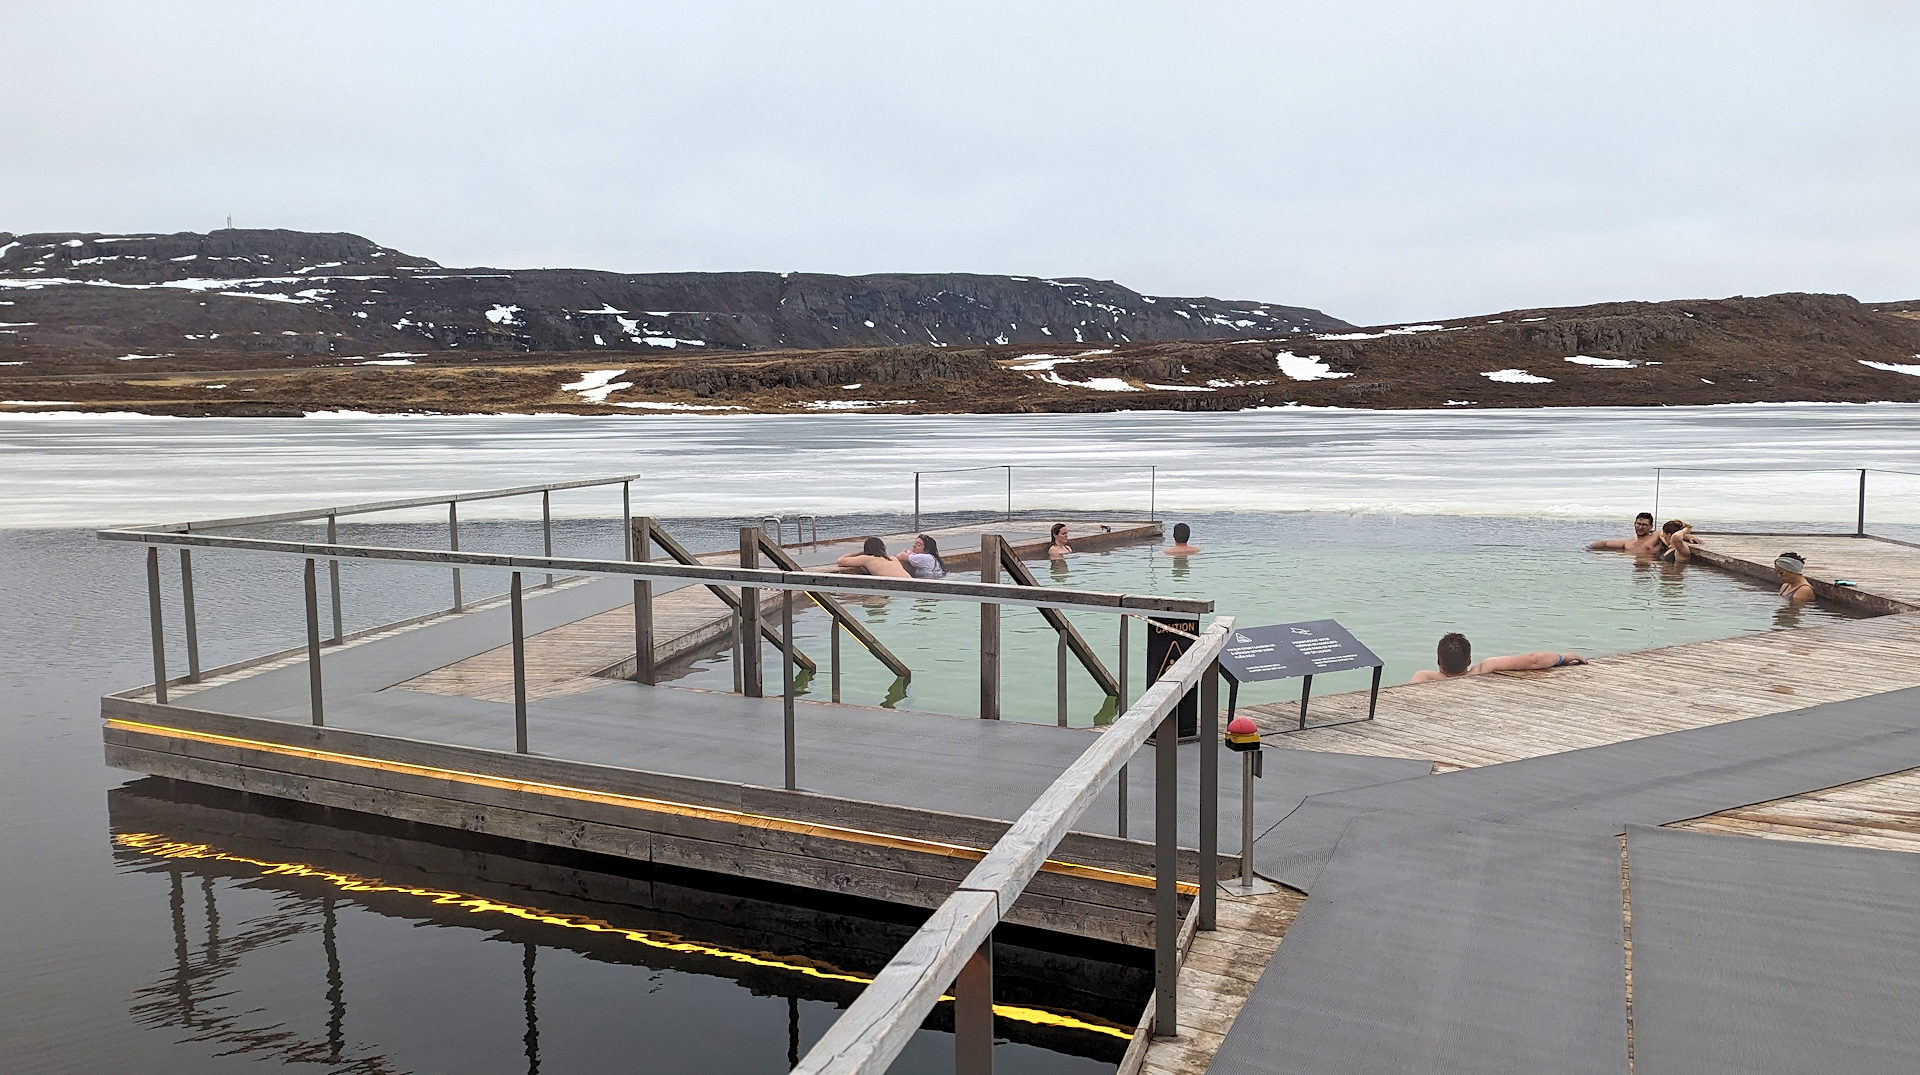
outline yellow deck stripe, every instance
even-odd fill
[[[585,801],[660,813],[954,858],[979,860],[987,851],[968,846],[659,799],[536,781],[513,780],[481,773],[378,759],[315,748],[301,747],[115,718],[110,718],[105,726],[136,732],[237,747],[282,755],[402,774],[450,780],[482,787]],[[1043,872],[1140,888],[1153,888],[1156,879],[1149,875],[1050,859],[1041,864]],[[1176,890],[1184,895],[1197,895],[1198,886],[1188,882],[1176,882]]]

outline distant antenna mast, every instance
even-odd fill
[[[231,214],[226,215],[226,228],[229,230],[233,229],[233,218]]]

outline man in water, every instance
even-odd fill
[[[1591,550],[1624,550],[1639,556],[1654,556],[1661,550],[1661,535],[1656,531],[1652,514],[1643,512],[1636,516],[1633,526],[1634,537],[1630,539],[1611,539],[1596,541],[1587,546]]]
[[[835,563],[840,570],[877,576],[909,578],[909,572],[900,561],[888,555],[884,543],[877,537],[864,538],[863,552],[843,555]]]
[[[1188,524],[1181,523],[1174,525],[1173,532],[1174,543],[1161,550],[1166,554],[1174,556],[1188,556],[1199,552],[1198,547],[1189,543],[1191,532]]]
[[[1577,654],[1546,651],[1487,658],[1475,664],[1472,660],[1470,642],[1463,634],[1449,632],[1439,640],[1437,651],[1438,669],[1418,670],[1411,678],[1410,683],[1420,683],[1504,671],[1534,670],[1565,666],[1587,664],[1586,660]]]

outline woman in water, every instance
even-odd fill
[[[1055,523],[1051,529],[1049,546],[1047,552],[1049,559],[1057,560],[1072,552],[1072,547],[1067,543],[1068,531],[1066,523]]]
[[[1674,518],[1664,524],[1659,539],[1660,559],[1667,562],[1685,563],[1698,548],[1706,544],[1694,535],[1690,524]]]
[[[897,559],[912,577],[924,579],[943,579],[946,574],[935,539],[926,534],[919,534],[909,547],[897,555]]]
[[[1781,554],[1774,562],[1776,574],[1781,583],[1779,594],[1791,605],[1799,605],[1811,600],[1815,595],[1812,585],[1804,576],[1806,565],[1804,558],[1797,553],[1789,551]]]

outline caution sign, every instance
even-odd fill
[[[1166,673],[1185,654],[1199,632],[1198,619],[1150,618],[1147,640],[1147,668],[1150,681]],[[1198,703],[1197,690],[1190,690],[1176,706],[1178,735],[1181,739],[1198,737]]]

